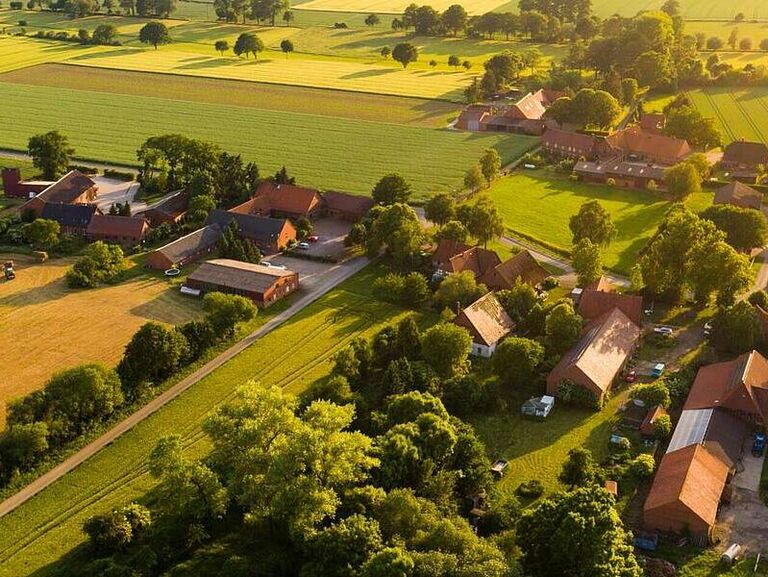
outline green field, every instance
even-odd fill
[[[331,356],[358,335],[370,335],[385,324],[396,322],[403,314],[398,308],[370,300],[367,291],[377,270],[369,268],[300,313],[197,384],[184,394],[13,513],[0,518],[0,577],[42,576],[51,574],[50,564],[56,562],[85,540],[80,524],[89,516],[142,497],[154,484],[145,467],[146,457],[156,441],[163,435],[179,433],[191,455],[199,455],[207,451],[207,441],[199,425],[215,406],[229,398],[236,386],[252,379],[266,386],[279,386],[295,394],[329,373]]]
[[[692,101],[705,117],[714,117],[727,142],[742,138],[749,140],[768,142],[768,88],[722,88],[718,87],[691,91],[689,95]]]
[[[75,89],[85,86],[91,91],[169,99],[220,105],[230,105],[277,111],[304,113],[311,107],[312,113],[327,116],[438,128],[442,128],[462,110],[459,105],[442,101],[420,99],[282,85],[133,72],[57,64],[50,64],[25,68],[0,75],[0,81],[20,84]]]
[[[264,174],[273,173],[285,164],[302,184],[366,194],[380,177],[396,170],[411,181],[417,196],[422,198],[435,191],[460,188],[465,170],[476,162],[486,148],[495,146],[506,161],[519,156],[534,141],[529,137],[484,135],[299,113],[268,111],[240,106],[206,104],[156,98],[0,83],[0,120],[6,128],[0,135],[0,148],[24,150],[30,135],[56,129],[68,135],[80,158],[135,165],[136,150],[149,136],[176,132],[217,143],[224,149],[256,162]]]
[[[571,235],[568,225],[569,217],[576,213],[585,201],[597,199],[609,212],[617,229],[617,236],[603,254],[604,266],[625,274],[629,272],[636,261],[639,252],[656,229],[671,203],[650,192],[583,184],[564,179],[554,179],[542,172],[515,174],[499,180],[491,186],[489,193],[504,218],[505,225],[512,234],[516,231],[564,250],[570,250]],[[702,192],[691,197],[687,202],[693,210],[702,210],[712,202],[712,193]]]
[[[298,10],[319,10],[349,12],[353,11],[382,14],[400,14],[410,4],[410,0],[309,0],[297,6]],[[461,4],[470,15],[477,15],[492,11],[505,3],[506,0],[464,0]],[[436,10],[442,12],[452,4],[455,0],[431,0],[429,4]]]

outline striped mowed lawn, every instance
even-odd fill
[[[743,138],[747,140],[768,142],[768,87],[736,88],[718,87],[694,90],[688,93],[693,103],[705,117],[713,117],[721,131],[726,142]]]
[[[5,83],[0,82],[0,121],[5,128],[0,135],[0,148],[25,149],[30,135],[55,129],[67,134],[79,158],[132,165],[136,163],[136,151],[148,137],[168,133],[178,133],[216,143],[229,152],[238,153],[258,164],[263,174],[272,174],[283,165],[304,185],[368,194],[379,177],[391,172],[400,172],[412,183],[417,197],[425,198],[432,193],[461,187],[464,172],[478,160],[486,148],[496,147],[505,161],[518,157],[536,141],[532,138],[512,135],[478,134],[324,116],[137,96]]]

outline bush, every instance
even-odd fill
[[[552,277],[547,277],[541,284],[541,288],[548,291],[553,289],[559,286],[560,282],[558,278]]]
[[[600,410],[603,405],[603,400],[592,393],[583,387],[569,380],[564,380],[559,386],[557,396],[566,404],[593,410]]]
[[[537,479],[531,479],[533,480],[526,481],[520,484],[515,490],[515,494],[521,498],[533,500],[538,498],[544,494],[544,487],[542,482]]]
[[[653,434],[656,439],[661,440],[665,439],[669,437],[672,431],[672,425],[671,418],[667,415],[661,415],[653,422]]]
[[[654,472],[656,464],[652,455],[648,454],[640,454],[630,463],[629,468],[630,472],[634,477],[642,479],[643,478],[650,478]]]
[[[11,10],[22,10],[23,8],[23,2],[19,1],[13,1],[9,3],[9,6]]]
[[[26,20],[19,20],[18,22],[18,26],[24,27],[28,26],[28,24]]]
[[[120,171],[112,169],[105,169],[103,173],[104,177],[116,180],[126,181],[129,182],[135,180],[136,177],[133,173],[124,171]]]
[[[642,384],[635,387],[631,393],[631,398],[642,400],[648,408],[660,405],[667,409],[671,403],[671,397],[668,387],[661,381],[657,381],[649,384]]]
[[[344,22],[336,22],[333,27],[336,29],[347,29],[348,27],[348,25]]]
[[[372,289],[375,296],[380,300],[415,309],[420,308],[429,298],[429,289],[427,279],[421,274],[417,272],[412,272],[405,275],[393,273],[389,273],[383,277],[378,278],[374,283]]]

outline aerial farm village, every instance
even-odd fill
[[[763,0],[423,0],[60,0],[0,0],[0,577],[768,577],[768,202],[768,4]]]

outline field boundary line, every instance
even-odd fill
[[[264,336],[269,333],[299,312],[322,297],[342,282],[360,271],[369,263],[368,259],[360,258],[358,260],[334,267],[342,270],[315,290],[301,298],[284,311],[272,318],[258,329],[228,349],[136,411],[107,432],[0,504],[0,517],[6,515],[74,469],[177,397],[185,391]]]

